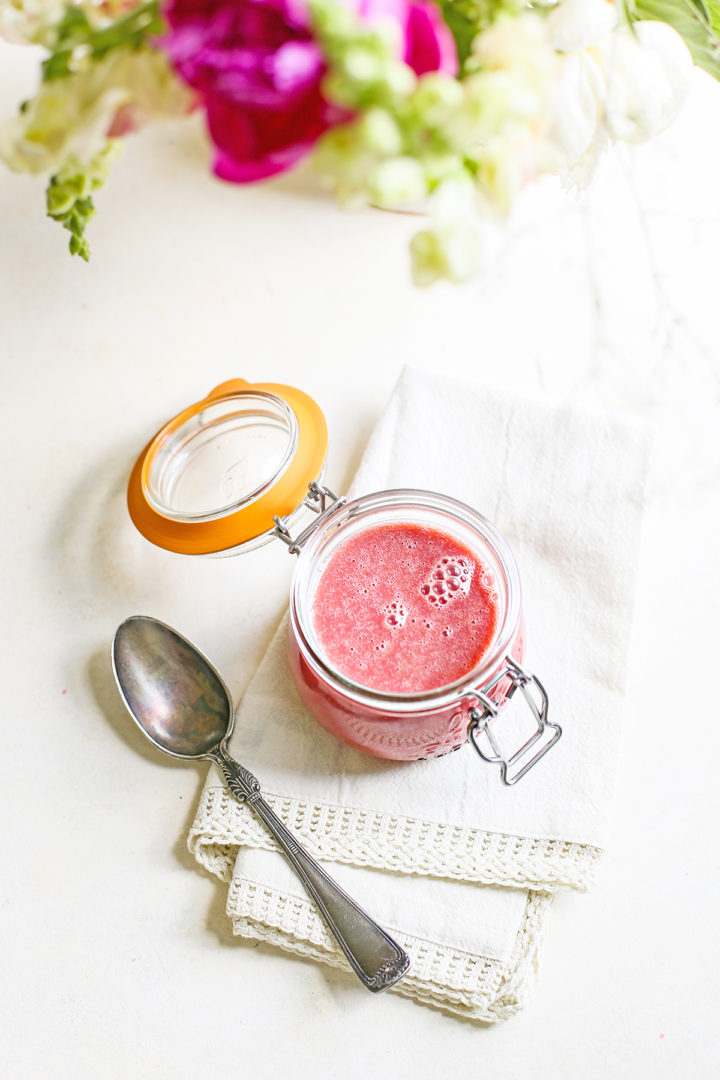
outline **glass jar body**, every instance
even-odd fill
[[[331,733],[350,745],[378,757],[405,761],[442,755],[463,745],[468,737],[469,711],[479,702],[475,692],[486,693],[499,712],[505,703],[513,681],[503,676],[508,657],[520,664],[525,650],[519,577],[515,561],[504,539],[488,521],[470,507],[437,493],[405,489],[370,494],[339,507],[314,530],[301,550],[292,588],[288,642],[290,665],[299,694],[316,720]],[[372,690],[353,682],[341,671],[335,670],[324,657],[313,630],[312,609],[316,586],[336,547],[354,534],[391,523],[409,523],[435,528],[463,542],[492,572],[498,592],[499,616],[494,637],[477,666],[454,683],[417,694],[396,694]]]

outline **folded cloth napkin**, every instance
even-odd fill
[[[381,761],[341,744],[313,720],[296,693],[286,658],[286,622],[281,626],[242,701],[230,750],[258,775],[268,801],[314,856],[330,866],[333,876],[408,950],[412,969],[394,990],[466,1017],[485,1021],[507,1017],[522,1005],[534,980],[542,923],[554,890],[588,888],[605,843],[622,722],[623,690],[649,440],[645,427],[621,418],[537,402],[406,367],[370,441],[350,495],[397,487],[420,487],[443,492],[475,507],[499,528],[515,553],[522,579],[527,633],[525,667],[537,674],[550,694],[550,718],[563,725],[564,736],[515,787],[503,787],[496,768],[481,761],[470,747],[434,760],[403,762]],[[230,884],[227,909],[235,932],[341,967],[347,964],[309,899],[251,811],[232,800],[215,770],[210,771],[188,842],[198,861]]]

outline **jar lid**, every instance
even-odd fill
[[[230,554],[265,543],[275,535],[275,517],[287,518],[301,507],[311,482],[320,478],[327,449],[327,426],[320,408],[309,396],[292,387],[269,383],[251,384],[241,378],[221,383],[206,397],[171,419],[142,451],[132,471],[128,488],[128,509],[135,526],[149,541],[167,550],[195,555]]]

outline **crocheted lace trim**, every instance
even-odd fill
[[[428,822],[413,818],[327,804],[309,803],[267,792],[264,796],[289,829],[296,833],[313,856],[320,859],[392,871],[549,892],[565,887],[583,891],[592,886],[601,849],[593,846],[558,840],[520,836]],[[235,801],[223,787],[206,787],[187,841],[190,850],[204,867],[225,881],[230,882],[239,846],[273,849],[277,846],[254,815]]]
[[[390,990],[464,1018],[488,1022],[506,1019],[524,1006],[533,989],[536,978],[544,915],[552,899],[552,893],[530,892],[511,958],[507,964],[419,938],[388,928],[411,958],[410,972]],[[234,933],[245,938],[264,942],[328,965],[348,970],[347,962],[329,934],[313,905],[301,898],[283,895],[265,885],[246,879],[233,879],[229,890],[227,910],[232,919]]]

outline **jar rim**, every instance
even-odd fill
[[[283,384],[249,383],[243,379],[231,379],[214,388],[208,395],[179,413],[160,429],[140,453],[129,478],[127,495],[130,518],[144,537],[161,548],[190,555],[223,556],[251,549],[274,538],[276,517],[288,520],[302,509],[310,482],[316,481],[323,469],[327,447],[327,425],[318,404],[304,392]],[[203,504],[202,469],[186,474],[191,478],[189,507],[174,503],[174,484],[185,475],[185,464],[202,464],[212,476],[217,451],[222,450],[223,467],[215,478],[215,501]],[[274,427],[283,446],[274,463],[265,463],[262,454],[237,456],[236,436],[262,434]],[[253,476],[248,484],[241,473],[249,462]],[[229,434],[229,457],[222,441]],[[277,452],[277,443],[270,447],[272,458]],[[221,489],[229,483],[228,495]]]
[[[279,395],[259,390],[251,390],[238,394],[227,393],[207,402],[201,411],[189,410],[180,414],[166,425],[149,460],[142,480],[145,497],[152,508],[159,514],[175,522],[213,522],[229,516],[254,503],[278,481],[286,471],[297,449],[299,428],[296,416],[289,404]],[[255,466],[255,474],[247,477],[237,492],[217,498],[217,505],[212,503],[201,508],[176,505],[176,489],[197,452],[198,444],[216,431],[242,425],[247,431],[264,427],[279,432],[281,443],[270,465],[265,462]]]
[[[521,587],[519,571],[512,551],[500,532],[489,520],[469,505],[446,495],[424,489],[399,488],[384,490],[361,496],[337,508],[311,536],[300,552],[292,583],[290,607],[291,626],[306,660],[326,679],[331,679],[346,696],[359,703],[398,707],[398,711],[410,711],[419,706],[436,708],[462,699],[491,680],[503,664],[515,638],[521,622]],[[441,513],[474,531],[489,548],[499,564],[503,575],[506,600],[504,616],[491,646],[476,666],[457,680],[433,689],[410,693],[377,690],[356,682],[329,663],[312,642],[310,604],[304,604],[302,594],[321,553],[323,542],[350,522],[383,510],[403,508],[413,508]]]

